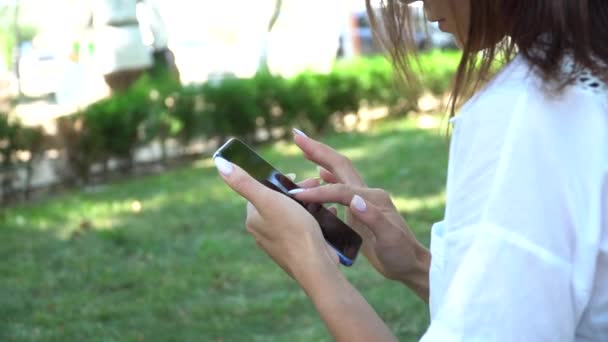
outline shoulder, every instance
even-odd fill
[[[559,92],[552,91],[530,70],[521,89],[511,91],[515,104],[510,107],[504,135],[504,142],[497,161],[497,169],[493,182],[486,212],[489,219],[498,217],[510,227],[517,224],[506,217],[514,212],[521,212],[523,216],[513,215],[527,222],[535,221],[536,225],[557,228],[571,223],[573,227],[582,227],[584,219],[590,212],[608,167],[608,90],[602,94],[579,83],[572,84]],[[541,241],[547,230],[531,226],[526,229],[533,235],[538,232],[535,241]],[[567,238],[560,243],[568,245]]]
[[[537,153],[534,160],[574,173],[581,174],[603,170],[608,166],[608,86],[590,74],[583,72],[576,82],[559,91],[555,91],[533,72],[529,70],[526,85],[519,90],[519,106],[513,110],[510,122],[507,144],[531,150]],[[530,70],[527,64],[523,63],[526,68]]]
[[[488,119],[505,114],[509,115],[516,110],[517,105],[533,105],[537,107],[560,112],[567,112],[577,113],[585,110],[595,113],[602,112],[605,118],[608,108],[608,85],[597,77],[587,70],[581,70],[574,83],[559,91],[555,90],[555,86],[545,83],[532,68],[530,64],[521,56],[518,56],[508,64],[480,91],[462,107],[461,116],[468,115],[475,117]],[[566,60],[562,63],[564,71],[568,71],[574,67],[570,60]]]
[[[480,90],[470,99],[465,103],[455,121],[459,121],[465,118],[477,121],[481,120],[485,121],[502,118],[511,114],[524,95],[528,93],[528,89],[535,81],[534,75],[522,58],[517,57],[508,64],[489,81],[485,87]]]
[[[494,209],[501,211],[516,204],[526,203],[525,207],[518,207],[518,211],[529,213],[531,211],[565,213],[564,207],[577,198],[589,198],[600,185],[601,179],[608,169],[608,91],[602,93],[578,83],[567,87],[560,93],[552,93],[522,58],[518,58],[509,65],[480,93],[465,106],[459,118],[455,122],[451,160],[457,162],[453,172],[452,183],[467,193],[468,184],[477,184],[483,180],[486,204],[495,203]]]
[[[509,150],[509,146],[516,145],[530,149],[542,149],[543,154],[557,153],[561,155],[561,163],[568,163],[567,157],[577,160],[583,155],[596,155],[595,160],[607,163],[606,159],[598,156],[608,156],[608,86],[584,70],[575,83],[566,87],[561,91],[553,91],[531,68],[523,58],[518,57],[502,70],[485,89],[469,101],[463,108],[461,115],[465,121],[464,126],[475,126],[470,131],[486,130],[504,139],[505,151]]]

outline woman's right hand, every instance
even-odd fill
[[[305,157],[320,166],[320,177],[329,184],[307,189],[293,196],[299,200],[314,203],[339,203],[346,206],[346,221],[363,239],[362,251],[374,267],[387,278],[404,282],[422,298],[428,301],[428,270],[430,262],[430,252],[418,242],[405,221],[394,205],[390,196],[385,190],[368,188],[350,160],[330,147],[296,132],[294,138],[296,143],[304,153]]]

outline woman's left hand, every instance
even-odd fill
[[[218,156],[214,161],[224,181],[235,191],[248,200],[247,211],[246,229],[254,238],[258,246],[262,249],[280,266],[291,276],[299,282],[303,281],[302,277],[322,271],[337,272],[338,257],[325,241],[320,228],[313,216],[294,200],[267,187],[253,178],[238,166]]]

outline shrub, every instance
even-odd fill
[[[17,143],[17,136],[21,126],[18,121],[14,121],[10,119],[8,114],[4,113],[0,113],[0,155],[2,158],[2,166],[5,167],[9,166],[14,160],[14,154],[18,148]]]
[[[145,80],[140,83],[138,82],[127,91],[99,101],[87,107],[83,113],[84,125],[101,142],[102,150],[102,158],[107,171],[107,162],[112,157],[125,161],[124,168],[128,170],[132,168],[134,150],[140,141],[140,130],[145,121],[150,116],[150,112],[153,111],[149,97],[149,90]]]
[[[204,96],[205,104],[203,111],[204,116],[208,116],[209,120],[210,128],[214,136],[218,137],[221,141],[225,141],[228,136],[236,136],[248,141],[252,141],[255,135],[256,125],[256,117],[261,112],[256,101],[256,89],[255,84],[252,79],[239,79],[230,77],[222,80],[218,83],[207,83],[202,88]]]
[[[332,113],[346,114],[350,112],[358,112],[360,107],[364,92],[362,83],[355,74],[347,72],[341,72],[338,70],[334,70],[327,76],[327,84],[326,105],[328,110]]]
[[[253,81],[256,87],[256,101],[259,111],[258,118],[262,119],[262,125],[270,134],[270,138],[272,138],[271,132],[277,128],[286,128],[291,125],[295,119],[294,111],[285,110],[289,107],[289,99],[290,93],[289,84],[283,77],[270,74],[268,71],[261,71],[255,75]],[[290,130],[284,130],[285,133]]]
[[[197,86],[180,87],[173,79],[143,77],[129,90],[93,104],[74,116],[59,120],[59,132],[65,147],[68,163],[73,177],[87,181],[92,163],[103,162],[105,166],[111,157],[127,161],[126,168],[132,167],[134,149],[140,143],[158,139],[163,147],[163,162],[166,158],[166,140],[176,137],[183,146],[196,137],[217,138],[222,142],[229,136],[236,136],[248,141],[255,141],[257,129],[263,128],[270,133],[277,131],[290,132],[289,128],[296,125],[314,134],[332,130],[332,117],[358,111],[363,103],[372,106],[386,106],[394,113],[404,113],[416,108],[419,96],[426,90],[440,97],[447,92],[459,59],[459,53],[430,53],[421,54],[421,87],[417,85],[398,84],[391,63],[383,57],[362,58],[337,62],[329,75],[304,72],[288,80],[265,72],[260,72],[250,79],[240,79],[229,77]]]
[[[64,158],[66,162],[66,169],[60,171],[65,181],[69,183],[80,182],[87,184],[90,179],[91,166],[95,163],[103,159],[104,154],[102,136],[91,130],[91,128],[85,125],[84,115],[83,111],[72,115],[61,117],[57,119],[57,132],[63,151]]]
[[[442,52],[433,51],[420,55],[420,67],[418,71],[421,84],[409,84],[398,80],[389,61],[383,57],[375,57],[350,60],[337,63],[334,72],[343,75],[351,75],[357,79],[361,89],[361,100],[372,106],[388,106],[394,113],[405,113],[410,110],[416,109],[418,100],[424,91],[429,91],[436,96],[442,96],[449,91],[453,76],[457,68],[460,56],[459,52]]]
[[[0,113],[0,148],[1,166],[0,170],[2,174],[1,182],[0,186],[2,191],[2,202],[5,202],[13,192],[13,187],[16,176],[16,153],[19,148],[18,143],[18,136],[22,126],[18,121],[11,120],[8,114],[4,113]]]
[[[4,113],[0,113],[0,154],[2,161],[0,171],[2,178],[2,202],[6,201],[14,192],[14,185],[17,175],[17,170],[19,166],[19,161],[16,154],[19,150],[29,152],[29,157],[25,164],[25,169],[26,173],[24,191],[25,199],[29,198],[32,177],[34,170],[33,166],[35,161],[41,156],[44,150],[44,132],[42,127],[30,127],[24,126],[17,120],[11,120],[8,115]]]
[[[191,140],[200,135],[210,135],[209,122],[207,122],[203,112],[204,101],[201,87],[197,86],[187,86],[174,93],[166,99],[170,115],[175,119],[178,124],[178,128],[176,132],[177,136],[182,144],[187,145]]]
[[[306,72],[290,80],[289,85],[289,92],[285,96],[283,102],[284,110],[291,117],[295,118],[294,122],[299,120],[298,125],[315,134],[327,129],[330,121],[331,113],[327,106],[327,76]]]
[[[143,122],[139,124],[143,127],[143,136],[139,136],[136,144],[140,142],[145,143],[158,139],[161,149],[161,163],[166,165],[168,156],[167,149],[167,140],[172,137],[177,135],[181,127],[180,122],[170,114],[170,107],[172,104],[174,94],[178,92],[179,88],[172,80],[167,73],[162,73],[153,79],[146,76],[139,79],[127,95],[139,100],[138,105],[144,113]]]
[[[432,52],[427,54],[421,59],[422,69],[420,73],[423,89],[430,91],[434,96],[442,97],[449,91],[452,83],[452,79],[458,66],[460,53],[444,53]]]
[[[98,162],[102,162],[106,176],[109,167],[108,163],[111,158],[116,158],[125,162],[123,168],[127,170],[132,168],[134,149],[143,139],[142,129],[154,110],[153,104],[149,97],[151,92],[145,79],[138,82],[132,87],[126,91],[101,100],[90,105],[80,112],[57,120],[58,134],[65,149],[65,153],[68,169],[63,176],[69,181],[77,180],[87,183],[90,177],[91,166]]]
[[[144,122],[144,129],[145,135],[143,139],[144,142],[149,142],[158,139],[161,147],[161,163],[166,164],[168,156],[167,149],[167,140],[172,137],[177,135],[177,134],[181,128],[179,121],[171,115],[166,107],[160,105],[152,106],[148,109],[148,115]]]
[[[337,63],[334,69],[335,73],[350,75],[358,80],[361,90],[361,99],[370,105],[374,106],[379,105],[390,105],[396,102],[401,95],[395,88],[395,80],[392,67],[388,61],[383,57],[373,57],[369,58],[361,58]]]
[[[39,127],[22,127],[18,133],[17,138],[17,145],[19,149],[29,152],[29,157],[25,165],[26,173],[24,190],[24,196],[26,200],[29,199],[31,188],[31,183],[34,172],[34,164],[42,155],[44,151],[45,137],[44,131],[42,127],[38,126]]]

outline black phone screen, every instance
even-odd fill
[[[295,183],[278,171],[249,147],[238,139],[231,139],[218,150],[213,157],[218,156],[238,165],[256,179],[268,187],[274,190],[287,195],[288,191],[299,188]],[[352,261],[354,261],[362,242],[361,237],[351,228],[321,204],[298,202],[316,219],[320,226],[323,234],[328,243],[329,243],[341,253]]]

